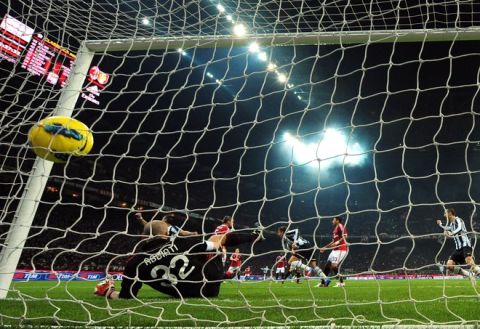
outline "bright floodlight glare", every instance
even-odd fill
[[[216,7],[219,12],[220,13],[224,13],[225,11],[225,7],[221,4],[217,4],[217,5]]]
[[[182,53],[183,51],[183,49],[182,48],[178,48],[177,51],[178,53]]]
[[[258,54],[258,58],[262,61],[267,61],[268,57],[267,59],[267,53],[263,51]]]
[[[285,74],[281,73],[279,73],[277,77],[278,81],[282,83],[285,83],[287,80],[287,76]]]
[[[145,25],[149,25],[150,23],[149,19],[145,17],[145,18],[142,19],[142,24]]]
[[[226,15],[226,17],[227,21],[233,22],[231,21],[233,21],[233,17],[230,15]]]
[[[249,45],[249,52],[253,53],[257,53],[260,49],[259,45],[257,44],[259,43],[253,42]]]
[[[216,79],[215,82],[220,85],[222,84],[222,81],[218,79]]]
[[[233,33],[235,36],[242,37],[246,35],[247,34],[247,30],[244,24],[238,23],[239,24],[235,24],[233,28]]]
[[[297,98],[300,100],[302,100],[302,97],[299,95],[297,95]]]
[[[317,168],[319,164],[321,169],[327,169],[334,166],[351,165],[360,165],[363,161],[365,157],[363,154],[364,152],[360,144],[357,142],[352,143],[345,135],[338,131],[330,128],[325,131],[322,137],[318,142],[306,143],[293,136],[288,132],[284,134],[284,139],[288,148],[289,154],[293,154],[293,161],[299,164],[307,164]]]
[[[209,72],[207,72],[207,76],[211,78],[214,76]]]
[[[273,63],[269,63],[267,66],[267,71],[272,72],[276,69],[277,65]]]

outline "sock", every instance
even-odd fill
[[[299,266],[298,264],[298,269],[299,267],[302,271],[306,271],[308,272],[312,270],[312,268],[304,264],[300,264]]]
[[[468,271],[465,270],[459,266],[455,266],[453,270],[453,273],[456,274],[461,274],[465,276],[469,276],[469,275]]]
[[[231,247],[245,243],[254,242],[258,237],[258,235],[254,234],[238,232],[231,232],[227,234],[226,239],[224,245],[227,247]]]
[[[323,271],[317,266],[313,269],[313,270],[317,276],[318,276],[323,279],[325,279],[327,277]]]
[[[471,267],[471,271],[477,275],[479,275],[480,273],[480,266],[476,265],[474,265]]]
[[[331,271],[333,272],[333,276],[337,276],[338,274],[338,268],[332,268]]]
[[[222,263],[225,268],[226,258],[226,254],[222,254]]]
[[[470,272],[462,268],[461,267],[460,272],[461,272],[463,276],[470,277]]]
[[[331,268],[331,263],[329,260],[325,265],[324,270],[325,271],[323,271],[326,276],[328,276],[330,272]]]

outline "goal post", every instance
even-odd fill
[[[25,243],[27,239],[33,221],[41,198],[44,192],[51,170],[53,166],[53,162],[37,157],[35,161],[22,195],[19,204],[0,252],[0,299],[6,298]],[[62,91],[56,108],[52,113],[52,115],[71,117],[80,94],[87,73],[94,55],[94,53],[84,46],[79,49],[76,60],[75,66],[65,87]]]
[[[380,30],[329,32],[310,32],[266,34],[257,34],[238,37],[230,35],[200,36],[164,37],[158,37],[123,39],[87,40],[84,44],[93,52],[111,52],[179,49],[180,48],[214,48],[247,47],[253,40],[265,47],[292,46],[334,44],[358,44],[404,42],[430,42],[463,41],[480,40],[480,27],[470,27],[468,28],[426,29]]]

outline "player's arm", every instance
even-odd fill
[[[325,247],[320,248],[320,253],[322,253],[334,246],[335,242],[333,239],[331,242],[324,246]]]
[[[140,225],[145,226],[147,223],[147,221],[143,218],[142,214],[137,212],[136,214],[135,212],[135,217],[137,221]]]
[[[344,243],[348,243],[347,242],[346,238],[347,240],[348,232],[347,234],[346,230],[344,226],[342,230],[341,228],[342,235],[341,239],[340,239],[332,244],[334,245],[332,246],[337,246]]]
[[[189,236],[198,235],[198,232],[194,231],[190,231],[179,229],[178,235],[181,236]]]
[[[458,218],[456,218],[456,229],[450,228],[446,230],[445,231],[445,235],[449,236],[450,237],[454,236],[459,233],[461,232],[462,228],[462,221]]]
[[[444,235],[449,237],[453,235],[452,227],[451,226],[443,225],[441,220],[437,220],[437,225],[444,230]],[[461,227],[460,224],[457,228],[457,231],[460,228],[461,231]]]
[[[451,228],[445,225],[443,225],[441,220],[437,220],[436,222],[439,227],[446,231],[452,230],[451,229]]]

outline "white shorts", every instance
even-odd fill
[[[233,267],[231,266],[229,267],[227,272],[229,272],[234,273],[239,271],[240,269],[240,267]]]
[[[348,251],[342,250],[334,250],[329,254],[328,261],[330,261],[330,262],[338,265],[339,264],[344,260],[347,255]]]
[[[278,267],[280,268],[276,268],[276,273],[285,273],[285,267]]]

